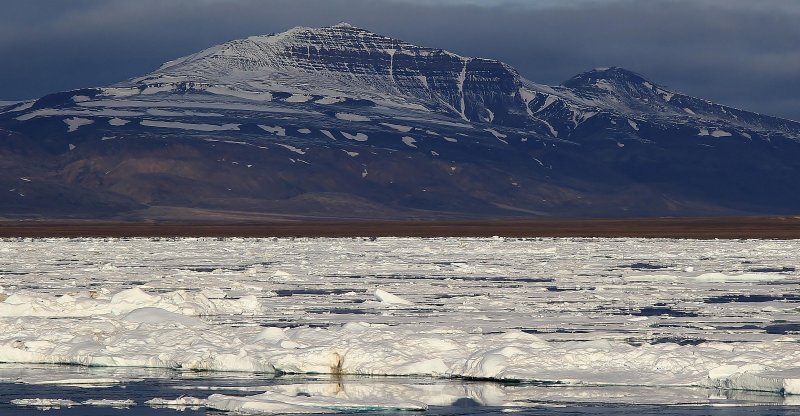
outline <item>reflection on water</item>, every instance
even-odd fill
[[[158,406],[145,403],[155,398],[172,400],[183,397],[198,398],[201,402],[213,394],[248,396],[269,392],[277,397],[331,397],[355,403],[379,403],[400,400],[410,400],[426,403],[429,407],[425,414],[438,415],[506,414],[510,412],[523,415],[608,415],[616,414],[665,415],[800,415],[800,398],[767,393],[692,388],[609,386],[576,386],[486,382],[452,379],[393,377],[284,375],[278,377],[267,374],[255,376],[231,373],[186,372],[158,369],[112,368],[89,368],[70,366],[30,366],[0,365],[0,415],[26,415],[45,411],[62,415],[143,415],[162,414],[201,415],[226,414],[207,409],[203,406],[181,405]],[[74,402],[73,406],[22,406],[19,401],[39,398]],[[136,404],[129,407],[114,405],[128,399]],[[366,410],[360,414],[388,414]]]

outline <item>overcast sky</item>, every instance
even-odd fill
[[[0,0],[0,100],[32,98],[56,91],[109,84],[152,71],[163,62],[231,39],[286,30],[295,26],[324,26],[342,21],[420,45],[444,48],[463,55],[496,58],[515,66],[523,76],[539,83],[556,84],[592,67],[619,66],[633,70],[656,82],[681,92],[749,110],[800,120],[800,0],[330,0]]]

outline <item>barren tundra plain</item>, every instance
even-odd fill
[[[272,221],[258,220],[232,220],[223,214],[216,222],[211,216],[203,217],[203,221],[187,222],[164,221],[136,222],[71,220],[0,220],[0,237],[380,237],[494,237],[628,237],[651,238],[690,238],[694,239],[735,238],[800,239],[800,216],[685,217],[625,219],[559,219],[437,220],[306,220],[290,217]]]
[[[794,414],[800,404],[800,256],[800,241],[789,239],[716,239],[561,237],[372,237],[7,237],[0,239],[0,358],[0,405],[8,415],[51,409],[147,414],[146,409],[181,409],[202,414],[224,411],[239,414],[426,411],[433,414],[523,412],[542,414],[618,412],[693,414],[714,414],[715,409],[758,409],[766,414]]]

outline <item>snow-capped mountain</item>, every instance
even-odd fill
[[[345,24],[322,28],[294,28],[287,32],[232,41],[166,63],[152,73],[110,86],[64,92],[0,108],[0,182],[10,191],[0,204],[0,213],[10,215],[127,216],[133,218],[224,216],[247,218],[269,215],[333,217],[470,217],[517,215],[604,216],[682,215],[799,212],[800,123],[751,113],[681,94],[622,68],[599,68],[580,74],[557,86],[544,86],[525,79],[513,68],[496,60],[464,57],[444,50],[416,46]]]

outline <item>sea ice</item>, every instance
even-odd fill
[[[0,311],[0,361],[11,363],[42,363],[116,367],[149,367],[265,373],[312,373],[450,377],[558,383],[563,386],[687,386],[800,394],[800,352],[796,327],[798,304],[792,290],[798,283],[797,241],[735,240],[716,241],[613,239],[398,238],[360,239],[197,239],[108,240],[98,239],[0,239]],[[316,402],[275,390],[265,397],[232,399],[222,395],[208,400],[218,407],[291,405],[308,406]],[[369,400],[352,396],[321,400],[317,404],[337,406],[404,405],[409,396]]]
[[[381,289],[376,289],[375,296],[380,302],[388,304],[394,304],[409,305],[414,304],[407,300],[392,294]]]
[[[64,399],[33,398],[35,399],[15,399],[11,400],[11,403],[18,406],[36,407],[45,410],[51,409],[70,408],[74,406],[78,406],[81,404],[70,400]]]
[[[348,412],[361,411],[420,411],[427,410],[428,406],[424,403],[410,400],[382,402],[371,400],[363,401],[337,397],[325,396],[288,395],[272,392],[251,396],[230,396],[218,394],[211,395],[206,402],[206,407],[211,409],[243,413],[318,413],[322,411]]]
[[[136,402],[130,399],[121,400],[101,399],[90,399],[82,402],[81,404],[88,406],[102,407],[121,408],[126,408],[131,407],[136,405]]]

